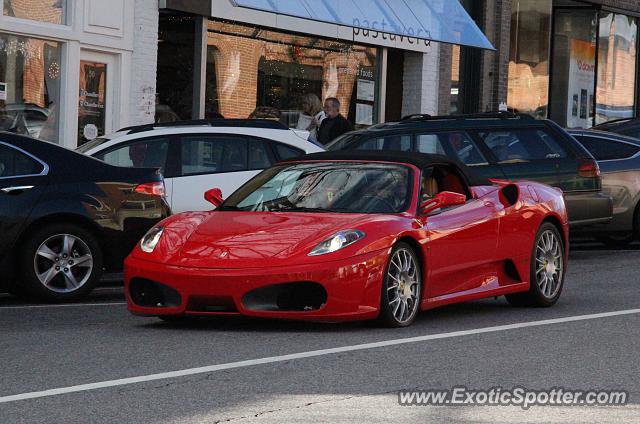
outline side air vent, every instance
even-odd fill
[[[514,184],[510,184],[501,188],[500,196],[500,200],[504,207],[509,207],[514,205],[518,200],[520,195],[518,186]]]

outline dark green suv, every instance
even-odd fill
[[[490,178],[537,181],[563,189],[571,226],[598,224],[610,221],[612,216],[612,201],[610,197],[602,193],[600,171],[594,157],[571,136],[554,122],[547,120],[536,120],[525,115],[516,115],[508,113],[486,114],[434,117],[426,115],[414,115],[397,122],[380,124],[367,129],[346,134],[327,145],[328,150],[395,150],[442,154],[461,161],[475,170],[477,174]]]

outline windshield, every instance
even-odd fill
[[[264,171],[229,197],[218,210],[268,211],[275,212],[330,212],[353,213],[397,213],[405,211],[409,206],[412,189],[412,172],[407,166],[384,164],[332,162],[321,163],[305,163],[278,166]]]
[[[84,153],[110,140],[110,138],[106,137],[98,137],[88,142],[83,144],[77,148],[75,150],[80,153]]]

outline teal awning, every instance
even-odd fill
[[[471,18],[458,0],[230,0],[234,6],[270,12],[305,19],[382,32],[395,35],[494,50],[493,46]]]

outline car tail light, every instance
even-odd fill
[[[589,178],[593,178],[600,177],[600,170],[598,165],[596,161],[592,159],[583,159],[578,169],[579,176]]]
[[[165,196],[165,186],[163,181],[158,181],[156,182],[146,183],[138,185],[134,190],[137,193],[163,197]]]

